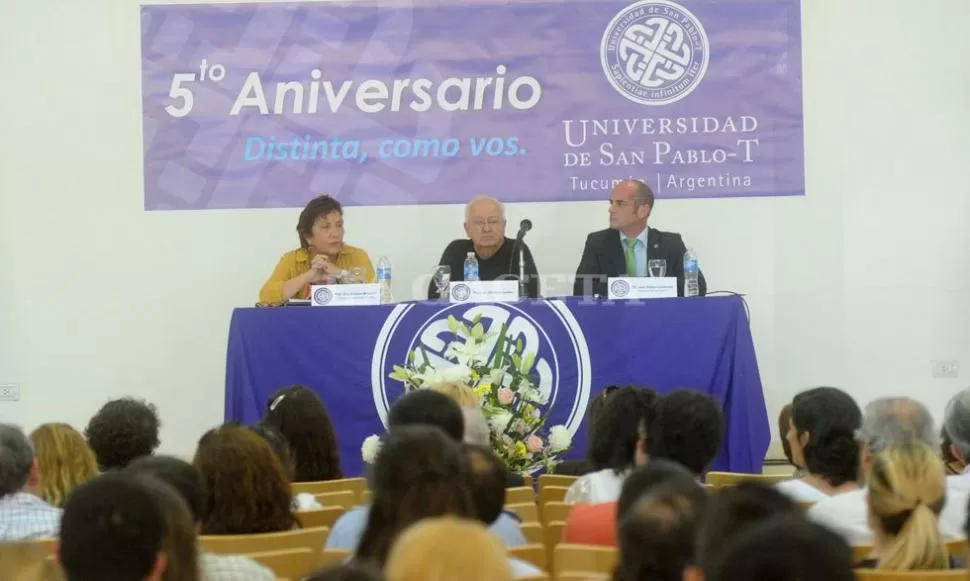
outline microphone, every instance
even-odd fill
[[[525,274],[525,260],[524,249],[522,241],[526,233],[532,229],[532,222],[528,219],[524,219],[520,222],[520,226],[515,240],[508,270],[509,274],[512,274],[517,250],[519,264],[518,265],[518,278],[519,294],[520,298],[528,298],[528,286]]]
[[[527,219],[523,219],[520,223],[520,227],[517,236],[517,241],[523,239],[526,233],[532,229],[532,224],[531,220]]]

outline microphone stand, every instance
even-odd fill
[[[525,259],[524,254],[524,248],[521,243],[518,245],[519,259],[519,279],[518,284],[519,298],[522,299],[528,298],[529,295],[527,282],[525,278],[525,270],[524,263]]]

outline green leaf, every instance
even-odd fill
[[[523,341],[521,337],[519,337],[516,343],[516,351],[521,354],[524,349]]]
[[[477,341],[481,341],[483,338],[485,333],[483,325],[479,322],[474,325],[474,326],[471,330],[471,336]]]
[[[518,353],[513,353],[511,357],[512,362],[516,371],[517,373],[522,366],[522,360]],[[519,378],[517,376],[517,384]],[[518,374],[513,374],[516,375]]]
[[[431,365],[426,350],[424,346],[420,347],[421,352],[424,362],[423,366],[429,366]]]
[[[457,334],[460,324],[456,317],[453,315],[449,315],[448,320],[448,325],[449,329],[452,334]]]
[[[501,367],[505,353],[505,350],[507,342],[507,337],[506,333],[507,329],[507,323],[503,323],[500,331],[498,337],[494,351],[495,352],[494,363],[495,368]]]
[[[407,358],[407,362],[409,365],[413,365],[415,356],[415,350],[409,350]]]
[[[483,316],[483,315],[484,314],[480,313],[473,318],[472,323],[474,325],[479,323]]]
[[[520,368],[522,373],[526,375],[529,374],[535,361],[536,353],[529,353],[524,360]]]

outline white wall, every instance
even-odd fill
[[[189,454],[199,434],[222,418],[226,332],[232,307],[249,304],[280,253],[291,246],[297,210],[144,213],[142,209],[139,14],[136,0],[1,0],[0,5],[0,361],[0,383],[21,383],[22,401],[0,404],[0,417],[31,427],[44,421],[65,420],[80,426],[107,399],[131,392],[158,403],[164,420],[163,449]],[[804,8],[805,109],[808,196],[797,199],[659,201],[652,224],[684,233],[697,249],[712,288],[747,292],[769,410],[772,414],[799,389],[819,384],[841,385],[863,401],[882,394],[915,394],[939,413],[950,395],[970,382],[970,64],[970,1],[926,0],[916,9],[890,9],[883,0],[806,0]],[[460,235],[461,207],[348,208],[348,241],[393,258],[397,297],[409,294],[412,279],[429,271],[447,240]],[[514,205],[510,220],[528,216],[537,224],[529,240],[542,272],[573,273],[586,232],[605,226],[606,203]],[[958,359],[963,365],[959,380],[930,379],[931,359]]]

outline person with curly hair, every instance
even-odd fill
[[[155,405],[131,398],[123,398],[107,402],[91,419],[85,431],[85,435],[102,471],[123,468],[136,458],[152,455],[159,445],[159,433],[160,423]]]
[[[208,432],[200,439],[193,463],[201,472],[207,490],[206,511],[202,530],[202,534],[253,534],[285,531],[297,527],[297,520],[293,512],[290,482],[278,457],[270,445],[260,436],[250,429],[239,425],[225,425]]]
[[[703,477],[719,454],[725,433],[723,412],[713,396],[695,390],[677,389],[666,394],[656,402],[653,419],[646,431],[646,454],[651,459],[666,459],[680,464],[689,470],[699,479]]]
[[[642,427],[652,424],[653,409],[658,398],[657,391],[647,388],[624,387],[611,394],[601,415],[597,420],[597,426],[587,455],[596,470],[581,477],[571,485],[566,494],[565,503],[588,503],[592,504],[613,502],[618,499],[624,481],[634,467],[645,462],[640,444]]]
[[[795,466],[803,473],[802,477],[777,484],[777,488],[797,502],[817,502],[838,494],[859,488],[859,444],[854,434],[861,426],[862,412],[852,397],[837,388],[829,387],[819,387],[797,394],[792,402],[792,414],[786,436]]]
[[[53,506],[62,507],[71,491],[78,486],[98,474],[98,466],[94,454],[81,434],[68,424],[60,423],[47,423],[36,428],[29,436],[35,451],[40,482],[40,497]]]
[[[267,400],[267,411],[263,421],[279,430],[286,439],[293,457],[294,467],[293,482],[311,482],[333,480],[343,478],[340,463],[338,443],[330,416],[323,402],[317,393],[305,386],[290,386],[277,391]]]

